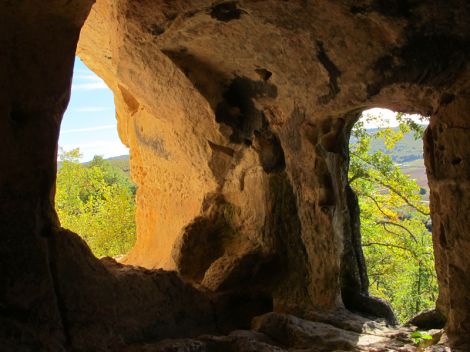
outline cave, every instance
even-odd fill
[[[6,351],[151,351],[276,351],[315,348],[322,351],[341,350],[399,349],[405,342],[390,336],[400,331],[382,324],[382,333],[370,332],[374,317],[390,321],[386,304],[369,297],[352,243],[354,220],[347,177],[349,132],[361,111],[374,106],[431,116],[424,138],[424,157],[429,184],[434,251],[440,293],[435,307],[446,317],[444,343],[462,350],[469,349],[470,319],[469,293],[470,207],[470,118],[470,4],[461,0],[428,2],[363,0],[319,1],[292,0],[188,1],[78,0],[44,2],[1,2],[0,102],[0,198],[0,347]],[[123,260],[97,259],[79,236],[61,227],[54,204],[60,122],[68,103],[75,55],[79,56],[114,92],[120,139],[130,148],[132,177],[137,185],[136,244]]]

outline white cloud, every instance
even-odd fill
[[[61,131],[61,134],[75,133],[86,132],[103,130],[116,129],[118,125],[114,124],[112,125],[107,125],[97,126],[85,128],[70,129]]]
[[[106,84],[102,81],[94,81],[96,82],[88,83],[84,83],[72,84],[72,90],[79,91],[85,91],[96,90],[109,89]]]
[[[112,110],[115,108],[107,107],[95,107],[92,106],[88,107],[82,107],[74,109],[74,111],[79,112],[99,112]]]

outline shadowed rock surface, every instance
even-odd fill
[[[435,309],[426,310],[421,312],[410,319],[405,325],[411,325],[423,330],[440,329],[444,328],[446,323],[445,318],[442,313]]]
[[[363,344],[367,319],[351,332],[346,323],[360,317],[332,319],[330,313],[347,310],[373,318],[395,319],[387,304],[368,296],[368,283],[358,229],[357,201],[347,182],[349,131],[362,110],[373,106],[431,116],[424,141],[433,225],[433,237],[440,292],[437,308],[446,318],[449,343],[466,349],[470,332],[470,260],[470,196],[470,65],[470,5],[465,1],[284,1],[278,0],[244,1],[54,0],[47,2],[26,1],[0,3],[0,138],[0,345],[4,351],[73,350],[199,351],[358,350],[373,347]],[[114,91],[120,137],[131,150],[131,174],[137,185],[137,243],[121,264],[109,259],[97,260],[78,236],[60,228],[54,207],[57,142],[61,118],[68,102],[76,43],[78,54]],[[368,340],[399,349],[408,343],[394,334],[385,341]],[[244,333],[229,333],[244,328]]]

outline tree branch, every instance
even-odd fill
[[[361,195],[370,199],[373,201],[377,208],[386,218],[390,218],[390,216],[385,213],[381,207],[376,199],[369,195],[365,194],[361,194]]]
[[[376,178],[372,177],[375,181],[384,187],[395,193],[397,195],[408,205],[423,215],[428,216],[430,216],[430,213],[425,211],[421,209],[417,206],[413,204],[403,195],[393,187],[390,185],[386,184],[382,182]]]
[[[419,260],[416,254],[411,250],[405,247],[393,244],[384,243],[376,242],[371,242],[363,244],[363,246],[372,246],[376,245],[381,246],[395,248],[403,250],[410,253],[413,257],[419,261]]]
[[[381,224],[384,228],[384,229],[389,231],[390,232],[386,227],[386,225],[392,225],[400,228],[404,230],[411,236],[415,243],[418,243],[418,241],[416,237],[409,229],[404,226],[400,224],[395,223],[390,221],[379,221],[378,224]],[[395,235],[397,234],[395,233],[394,233]]]
[[[370,177],[376,182],[382,186],[388,189],[394,193],[398,196],[408,205],[423,215],[428,216],[430,216],[430,213],[425,211],[421,209],[416,205],[415,205],[405,196],[395,188],[390,185],[385,183],[374,177],[370,175],[367,175]],[[369,161],[366,160],[359,155],[353,152],[350,152],[350,154],[357,158],[368,165],[376,169],[377,169],[376,165],[375,165]]]

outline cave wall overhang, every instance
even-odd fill
[[[367,292],[355,252],[347,183],[347,133],[360,110],[377,106],[432,116],[425,140],[425,155],[430,187],[437,271],[440,285],[439,307],[448,317],[448,333],[457,341],[469,330],[467,292],[468,206],[468,173],[469,9],[465,2],[421,4],[404,2],[390,7],[379,1],[349,2],[248,1],[213,3],[206,1],[145,2],[97,0],[81,32],[77,52],[87,65],[103,78],[114,92],[121,140],[131,148],[131,174],[138,186],[137,243],[125,260],[126,264],[175,270],[185,279],[211,292],[241,291],[259,298],[261,308],[302,314],[311,309],[330,310],[343,306],[341,292],[363,297]],[[122,312],[103,302],[106,291],[124,292],[126,286],[159,292],[146,286],[143,272],[127,272],[124,266],[97,262],[75,236],[58,231],[53,202],[57,140],[61,117],[68,100],[73,59],[80,28],[92,3],[84,1],[56,2],[33,11],[28,0],[19,5],[2,4],[5,13],[2,64],[2,163],[7,171],[0,175],[4,240],[4,266],[6,281],[22,287],[38,287],[36,296],[7,287],[3,301],[16,312],[39,301],[38,309],[50,309],[58,345],[89,332],[81,327],[91,318],[84,307],[90,304],[102,313],[103,319],[91,325],[103,328],[106,317],[127,313],[130,321],[146,310],[133,309],[141,294],[125,296],[131,308]],[[115,329],[138,340],[156,314],[171,318],[172,312],[151,311],[134,326],[125,320]],[[203,303],[187,313],[187,325],[199,313],[201,330],[214,328],[205,297]],[[79,273],[84,267],[97,268],[100,274],[77,275],[74,282],[87,288],[79,301],[69,282],[70,272]],[[169,278],[176,292],[190,292],[180,300],[200,294]],[[97,276],[107,283],[100,292],[92,289]],[[158,336],[178,336],[177,325]],[[20,274],[33,267],[36,279]],[[70,259],[77,252],[83,259]],[[157,295],[162,303],[166,296]]]

